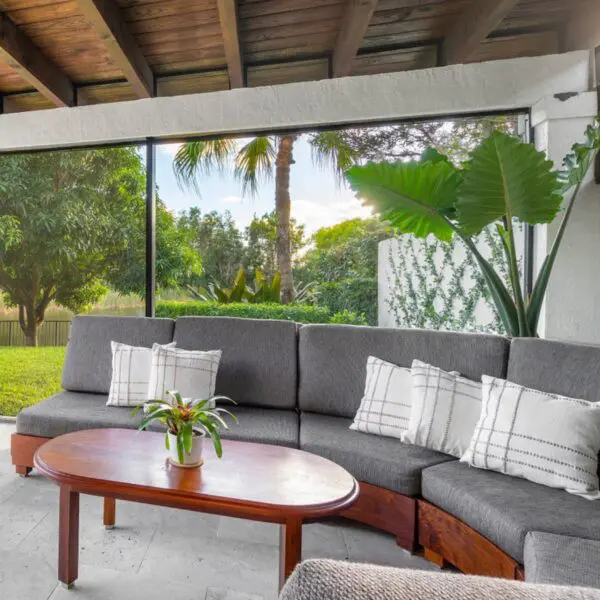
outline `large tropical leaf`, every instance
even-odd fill
[[[549,223],[553,220],[560,208],[562,201],[558,176],[545,154],[536,150],[533,145],[524,143],[517,138],[501,132],[495,132],[474,151],[465,171],[464,179],[459,191],[456,205],[458,222],[464,232],[470,234],[477,234],[486,227],[504,217],[508,220],[515,218],[529,224]]]
[[[362,198],[379,212],[381,216],[404,233],[412,233],[418,237],[425,237],[431,233],[443,241],[451,241],[454,231],[445,216],[454,207],[461,178],[461,174],[447,161],[428,162],[386,163],[369,163],[363,166],[356,166],[346,171],[346,178],[358,197]]]
[[[273,166],[275,161],[276,155],[275,147],[272,138],[265,136],[259,136],[252,139],[238,150],[235,160],[235,176],[242,184],[242,194],[249,192],[253,197],[257,194],[260,182],[270,180],[273,175]]]
[[[236,141],[230,138],[219,138],[219,139],[188,142],[181,145],[176,153],[173,163],[174,172],[179,185],[183,187],[191,187],[199,193],[199,175],[209,175],[214,170],[221,171],[226,169],[236,147]]]

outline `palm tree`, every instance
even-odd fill
[[[207,175],[214,171],[222,171],[233,165],[234,175],[242,184],[242,193],[256,196],[261,182],[275,179],[275,205],[277,217],[277,258],[281,281],[281,302],[287,304],[294,300],[294,287],[291,256],[290,227],[291,202],[290,195],[290,171],[293,164],[294,145],[299,136],[295,134],[278,136],[257,136],[241,146],[233,137],[184,143],[179,149],[173,163],[174,172],[180,185],[200,192],[200,175]],[[315,162],[332,168],[340,181],[343,172],[357,162],[359,157],[336,132],[308,134]]]

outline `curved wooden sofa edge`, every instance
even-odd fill
[[[354,504],[343,512],[342,516],[371,526],[394,535],[399,546],[414,553],[420,545],[423,549],[424,557],[442,567],[452,565],[464,573],[512,579],[523,579],[523,568],[519,563],[471,527],[438,507],[422,499],[411,497],[361,481],[359,497]],[[11,437],[11,455],[17,474],[25,477],[31,472],[35,453],[49,438],[14,433]]]
[[[418,544],[424,548],[424,557],[442,567],[452,565],[465,574],[488,576],[509,579],[524,580],[524,571],[522,565],[474,529],[462,521],[423,499],[418,499],[418,532],[417,536]]]
[[[13,433],[11,437],[11,455],[12,463],[15,467],[17,473],[21,476],[25,477],[32,471],[34,464],[34,456],[37,449],[52,438],[33,436]]]

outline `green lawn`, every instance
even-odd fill
[[[0,415],[9,416],[15,416],[22,408],[36,403],[61,390],[60,382],[66,347],[45,347],[33,348],[11,347],[0,347]]]

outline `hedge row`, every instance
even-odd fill
[[[298,304],[287,305],[275,304],[256,304],[240,303],[222,304],[214,302],[193,302],[166,301],[156,303],[156,317],[176,318],[183,316],[213,316],[287,320],[302,323],[327,323],[366,324],[365,316],[346,311],[331,315],[327,308]]]

